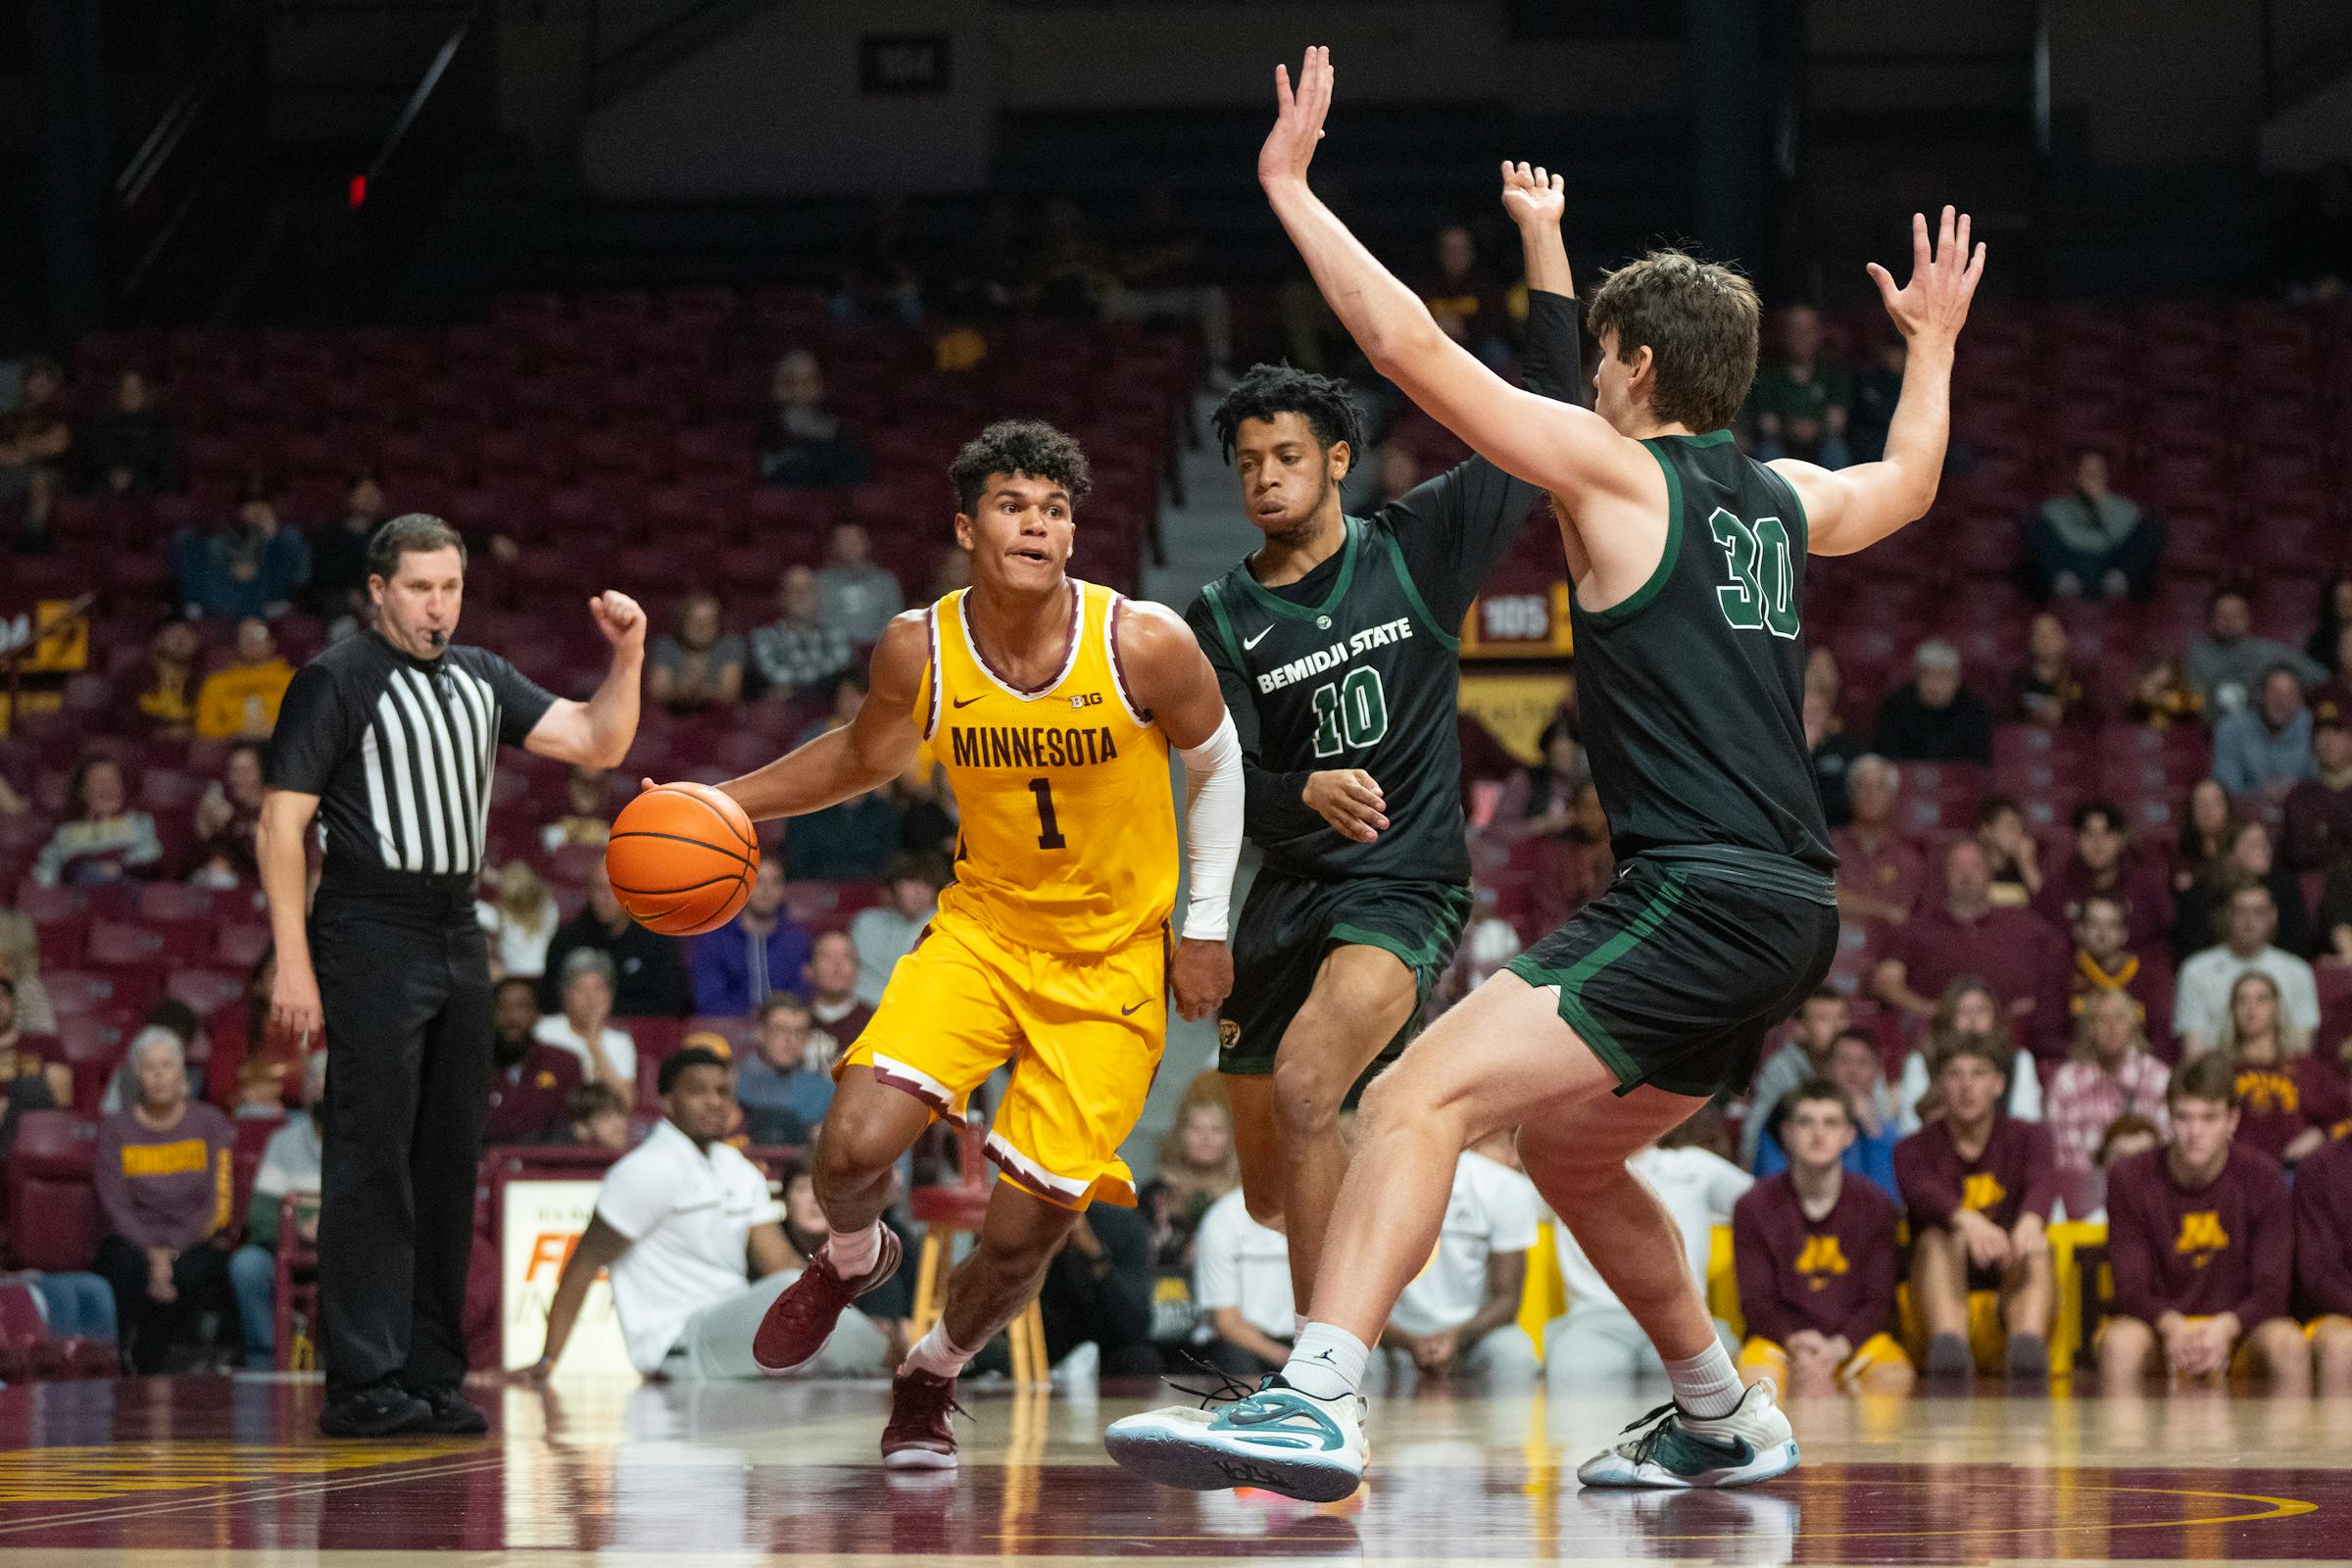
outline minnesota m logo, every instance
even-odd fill
[[[2006,1198],[2006,1191],[1992,1172],[1982,1172],[1966,1178],[1963,1193],[1963,1206],[1976,1211],[1987,1211],[1998,1205]]]
[[[1849,1263],[1843,1253],[1838,1238],[1834,1235],[1815,1235],[1808,1237],[1794,1268],[1801,1275],[1812,1276],[1811,1285],[1816,1291],[1825,1288],[1829,1281],[1821,1276],[1841,1275],[1849,1273]]]
[[[2182,1215],[2180,1232],[2176,1243],[2176,1252],[2182,1254],[2193,1254],[2193,1266],[2203,1268],[2214,1255],[2229,1247],[2230,1239],[2222,1225],[2218,1211],[2194,1211]]]

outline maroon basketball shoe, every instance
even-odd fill
[[[889,1226],[882,1226],[880,1251],[873,1268],[857,1281],[844,1281],[835,1273],[830,1260],[831,1240],[819,1248],[798,1279],[770,1304],[755,1336],[752,1354],[757,1364],[769,1375],[782,1375],[798,1370],[821,1350],[834,1331],[841,1313],[858,1299],[886,1282],[895,1272],[902,1259],[902,1244]]]
[[[884,1465],[888,1470],[948,1470],[956,1467],[956,1442],[949,1419],[952,1413],[964,1413],[955,1399],[956,1380],[940,1378],[919,1370],[907,1370],[895,1376],[891,1415],[880,1442]]]

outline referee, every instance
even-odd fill
[[[271,1021],[331,1047],[323,1124],[319,1277],[327,1403],[318,1425],[327,1437],[483,1433],[487,1417],[461,1393],[466,1366],[462,1321],[473,1227],[474,1190],[491,1057],[492,995],[485,939],[474,918],[497,746],[514,744],[565,762],[610,767],[620,763],[636,732],[646,620],[638,604],[614,591],[592,598],[588,608],[613,651],[609,674],[588,703],[556,699],[496,654],[451,644],[462,610],[466,554],[460,535],[438,518],[411,514],[381,524],[368,547],[374,627],[328,649],[294,676],[272,737],[258,849],[277,957]],[[315,815],[323,826],[324,869],[306,924],[306,838]]]

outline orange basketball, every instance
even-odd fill
[[[746,903],[760,862],[760,848],[751,820],[732,799],[716,789],[696,782],[660,785],[629,800],[613,823],[606,857],[607,870],[618,903],[637,922],[659,933],[681,936],[710,931],[728,922]]]

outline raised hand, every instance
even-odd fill
[[[1948,205],[1942,209],[1939,235],[1932,247],[1925,214],[1913,215],[1913,270],[1910,280],[1898,290],[1886,270],[1875,262],[1866,269],[1878,287],[1888,314],[1906,339],[1929,337],[1950,342],[1962,327],[1984,268],[1986,248],[1981,243],[1970,249],[1971,218]]]
[[[1501,200],[1505,211],[1515,224],[1523,228],[1540,223],[1558,225],[1565,215],[1564,178],[1544,169],[1506,160],[1501,163],[1502,184]]]
[[[1257,173],[1262,183],[1288,180],[1304,181],[1330,105],[1334,75],[1328,47],[1316,46],[1306,50],[1296,93],[1286,66],[1277,66],[1278,120],[1260,151]]]
[[[635,600],[617,591],[606,591],[588,601],[592,616],[607,639],[617,648],[643,648],[647,624],[645,612]]]

